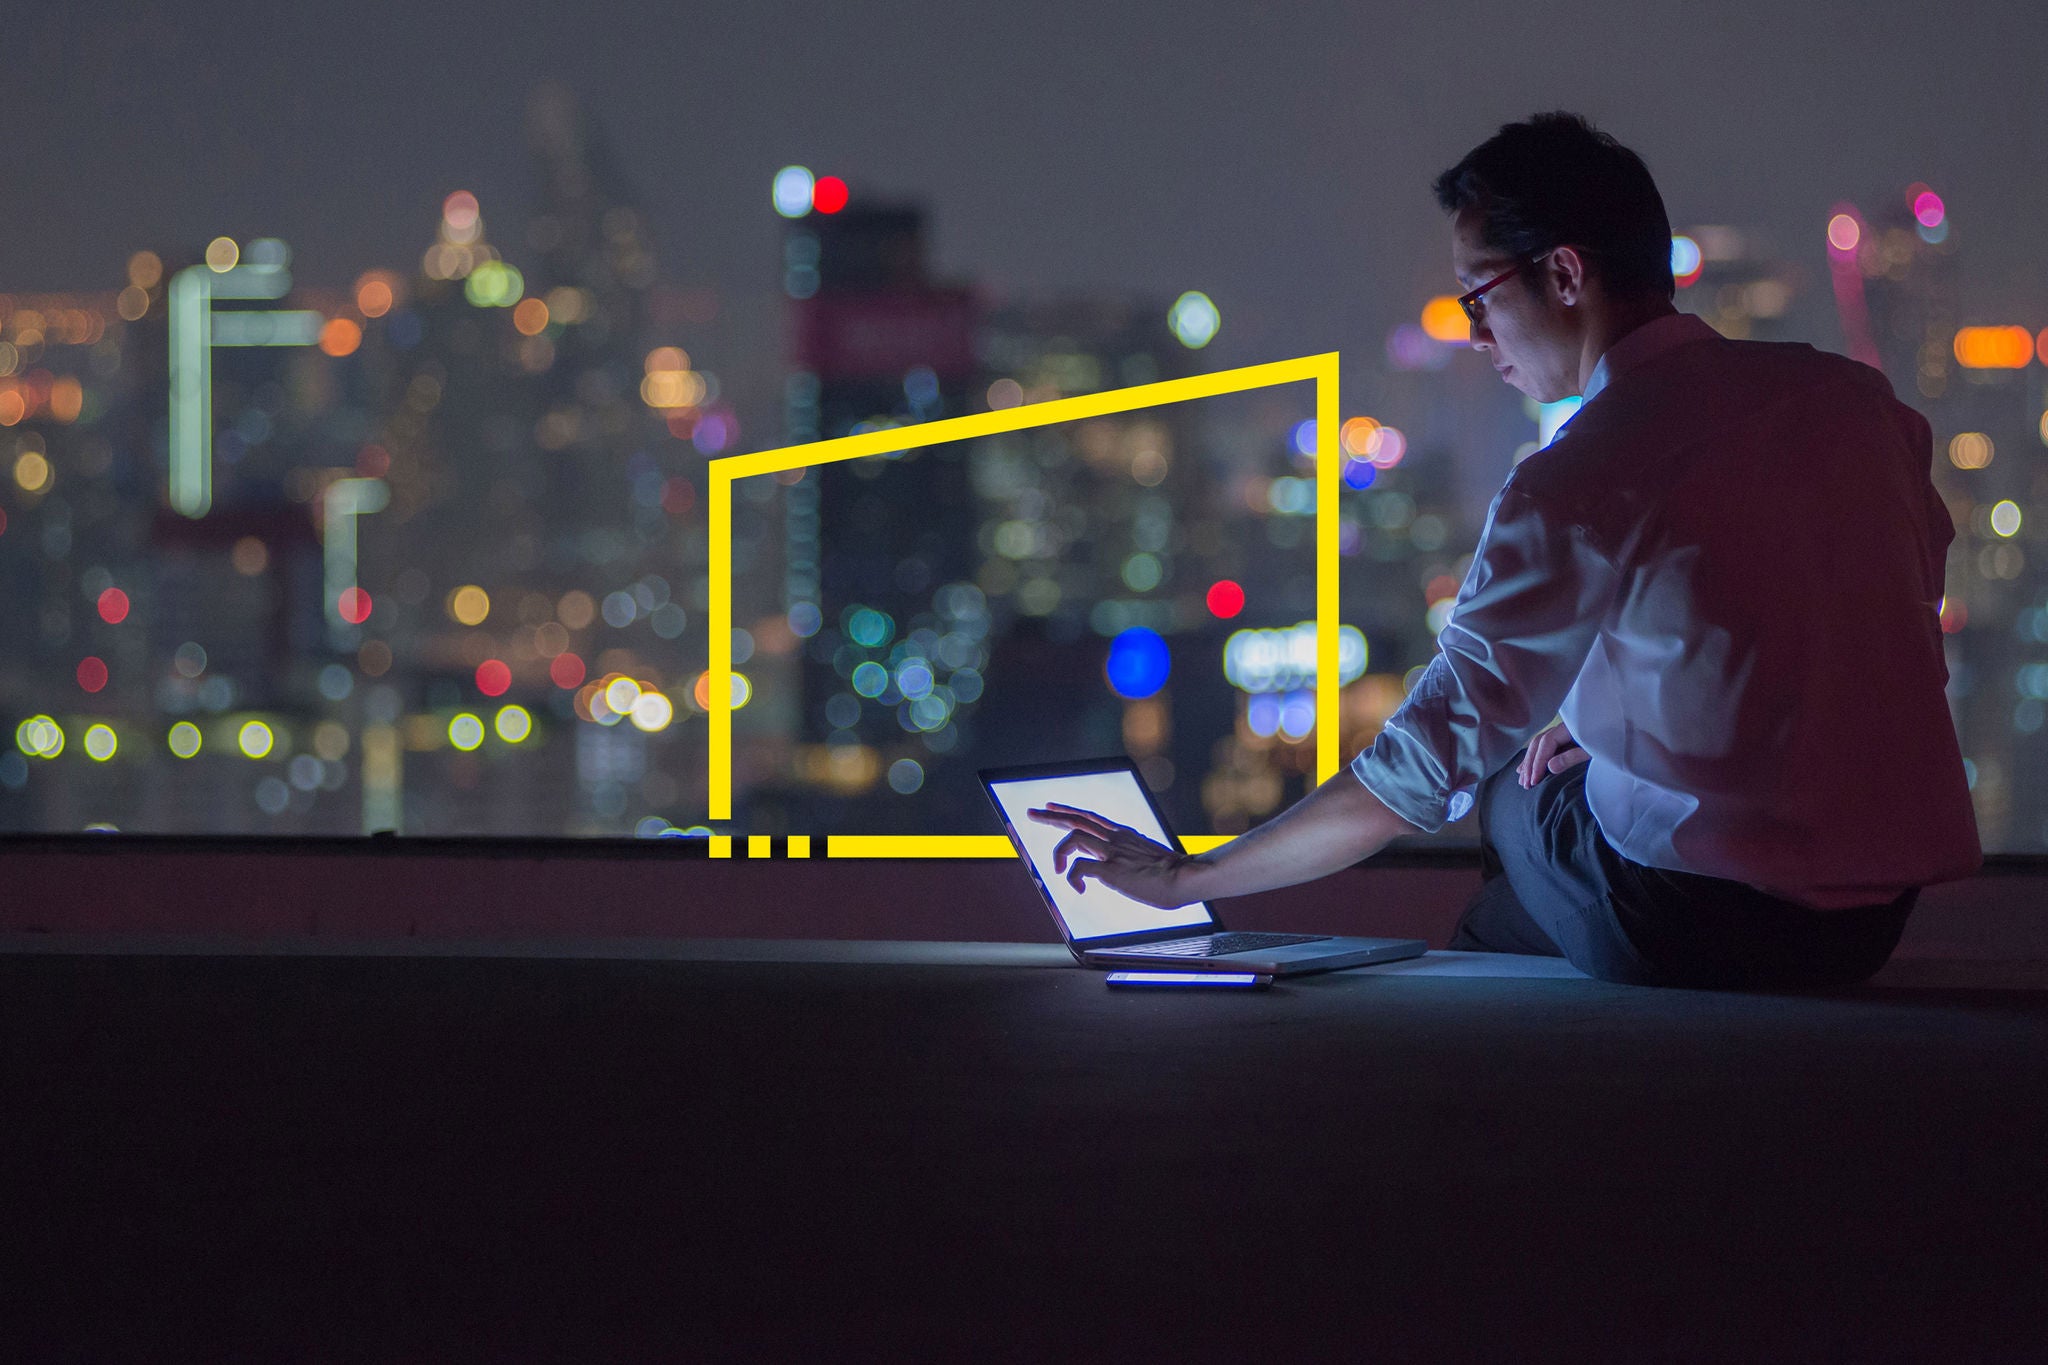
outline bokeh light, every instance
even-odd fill
[[[125,620],[129,614],[131,605],[128,595],[119,588],[109,587],[100,593],[96,602],[97,610],[102,619],[110,624],[119,624]]]
[[[344,316],[328,319],[321,329],[318,344],[320,351],[331,357],[343,357],[353,354],[360,346],[362,334],[360,325]]]
[[[1430,299],[1423,307],[1420,317],[1420,324],[1424,332],[1433,340],[1446,343],[1468,343],[1471,337],[1470,320],[1454,295],[1440,295]]]
[[[1994,445],[1987,434],[1979,432],[1962,432],[1953,437],[1948,446],[1948,456],[1953,466],[1963,470],[1973,470],[1985,468],[1993,461],[1995,451]]]
[[[564,651],[551,660],[549,667],[550,680],[558,687],[565,690],[574,690],[582,684],[586,676],[586,666],[578,655]]]
[[[674,716],[673,705],[666,696],[657,691],[643,691],[632,704],[628,717],[635,728],[648,733],[658,732],[667,728]]]
[[[512,316],[515,329],[523,335],[531,337],[539,335],[549,325],[550,311],[546,302],[537,296],[521,299],[514,307]]]
[[[1837,213],[1829,221],[1827,228],[1827,239],[1832,249],[1837,253],[1846,254],[1853,252],[1861,239],[1861,228],[1856,218],[1847,213]]]
[[[21,752],[30,757],[53,759],[61,754],[65,746],[65,735],[60,725],[49,715],[35,715],[17,725],[16,743]]]
[[[2001,537],[2010,538],[2018,534],[2022,524],[2022,509],[2012,500],[2001,500],[1994,505],[1989,515],[1989,523],[1992,530]]]
[[[21,453],[15,462],[13,472],[15,480],[23,492],[38,493],[46,490],[51,481],[51,468],[47,459],[41,452],[31,450]]]
[[[845,181],[837,176],[825,176],[816,179],[812,188],[811,201],[812,207],[821,214],[834,214],[846,207],[849,199],[849,191]]]
[[[1679,287],[1687,287],[1697,281],[1704,267],[1704,255],[1699,243],[1688,235],[1673,235],[1670,265],[1675,284]]]
[[[1180,343],[1191,349],[1200,349],[1212,341],[1220,329],[1220,311],[1207,295],[1198,291],[1188,291],[1179,296],[1168,312],[1168,325]]]
[[[510,687],[512,676],[509,666],[501,660],[493,658],[484,661],[476,668],[475,681],[477,687],[484,695],[494,697],[503,695]]]
[[[269,755],[275,742],[274,733],[267,724],[259,720],[249,720],[240,727],[237,738],[238,746],[243,754],[250,759],[261,759]]]
[[[791,165],[779,170],[773,180],[772,199],[776,211],[785,218],[801,218],[812,210],[815,180],[811,172],[801,165]]]
[[[1970,369],[2023,369],[2033,359],[2035,348],[2034,336],[2025,328],[2018,326],[1970,326],[1958,329],[1953,342],[1953,351],[1958,364]]]
[[[1228,619],[1240,614],[1245,604],[1245,594],[1243,588],[1233,580],[1223,579],[1212,584],[1206,595],[1206,605],[1211,614],[1221,619]]]
[[[1374,418],[1367,416],[1357,416],[1345,421],[1340,428],[1340,445],[1344,453],[1351,456],[1362,457],[1368,454],[1367,444],[1373,432],[1379,429],[1381,424]]]
[[[188,721],[180,721],[171,726],[167,739],[168,746],[173,755],[181,759],[191,759],[200,752],[203,742],[202,734],[199,727]]]
[[[371,596],[367,591],[359,587],[350,587],[339,593],[337,601],[337,611],[343,620],[351,624],[361,624],[369,619],[373,606]]]
[[[76,680],[83,691],[95,694],[104,689],[109,679],[109,671],[105,662],[97,656],[88,656],[81,660],[76,669]]]
[[[1942,224],[1946,217],[1945,203],[1932,189],[1921,188],[1913,197],[1911,206],[1914,217],[1924,227],[1933,228]]]
[[[533,733],[532,715],[523,707],[516,705],[508,705],[499,709],[494,720],[494,727],[500,739],[511,744],[521,743]]]
[[[473,714],[465,712],[454,716],[449,723],[448,730],[449,741],[456,748],[465,752],[473,751],[480,747],[485,737],[485,728],[481,719]]]
[[[88,728],[82,740],[82,746],[89,757],[99,762],[109,761],[118,751],[118,736],[111,727],[103,723],[95,723]]]
[[[1128,699],[1140,699],[1154,695],[1165,685],[1170,672],[1170,654],[1165,639],[1150,628],[1135,626],[1121,631],[1111,642],[1105,665],[1106,676],[1112,691]]]
[[[490,597],[481,587],[474,585],[463,585],[450,593],[447,602],[447,610],[452,619],[463,625],[472,627],[480,625],[488,618],[491,608]]]
[[[209,268],[218,273],[225,273],[235,267],[240,257],[239,247],[233,239],[221,235],[212,240],[205,250],[204,259]]]

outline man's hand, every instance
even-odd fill
[[[1054,867],[1077,892],[1085,890],[1085,880],[1090,877],[1142,903],[1161,909],[1175,908],[1198,898],[1177,889],[1179,868],[1191,858],[1092,812],[1055,802],[1028,812],[1033,820],[1070,830],[1054,849]]]
[[[1559,721],[1535,737],[1524,752],[1518,771],[1521,786],[1529,788],[1546,775],[1560,773],[1588,760],[1590,756],[1574,740],[1563,723]]]

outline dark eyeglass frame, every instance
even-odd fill
[[[1558,250],[1565,248],[1561,244],[1540,252],[1525,256],[1509,269],[1460,296],[1457,301],[1474,329],[1482,325],[1484,309],[1481,303],[1482,296]],[[1586,249],[1574,246],[1573,250],[1583,256],[1590,254]]]

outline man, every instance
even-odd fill
[[[1159,907],[1310,881],[1368,857],[1401,833],[1437,830],[1477,799],[1484,879],[1450,943],[1453,948],[1561,955],[1593,977],[1642,984],[1790,988],[1849,984],[1873,974],[1894,949],[1920,886],[1970,875],[1982,862],[1964,770],[1947,705],[1938,613],[1952,522],[1930,483],[1931,431],[1872,368],[1804,345],[1731,342],[1674,308],[1668,215],[1643,160],[1575,115],[1557,113],[1506,126],[1437,179],[1473,340],[1510,385],[1544,402],[1582,394],[1585,404],[1550,446],[1519,463],[1496,498],[1433,661],[1371,747],[1289,810],[1210,854],[1183,857],[1088,812],[1055,806],[1034,815],[1069,829],[1056,860],[1077,888],[1090,876]]]

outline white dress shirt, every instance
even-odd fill
[[[1636,328],[1601,357],[1580,410],[1550,445],[1519,463],[1490,507],[1480,543],[1429,667],[1352,771],[1387,806],[1425,832],[1464,812],[1474,788],[1559,715],[1587,754],[1586,799],[1607,843],[1638,864],[1732,879],[1817,909],[1889,902],[1906,888],[1970,876],[1982,857],[1950,710],[1938,615],[1952,521],[1930,481],[1931,429],[1871,367],[1805,345],[1726,341],[1698,318],[1679,313]]]

